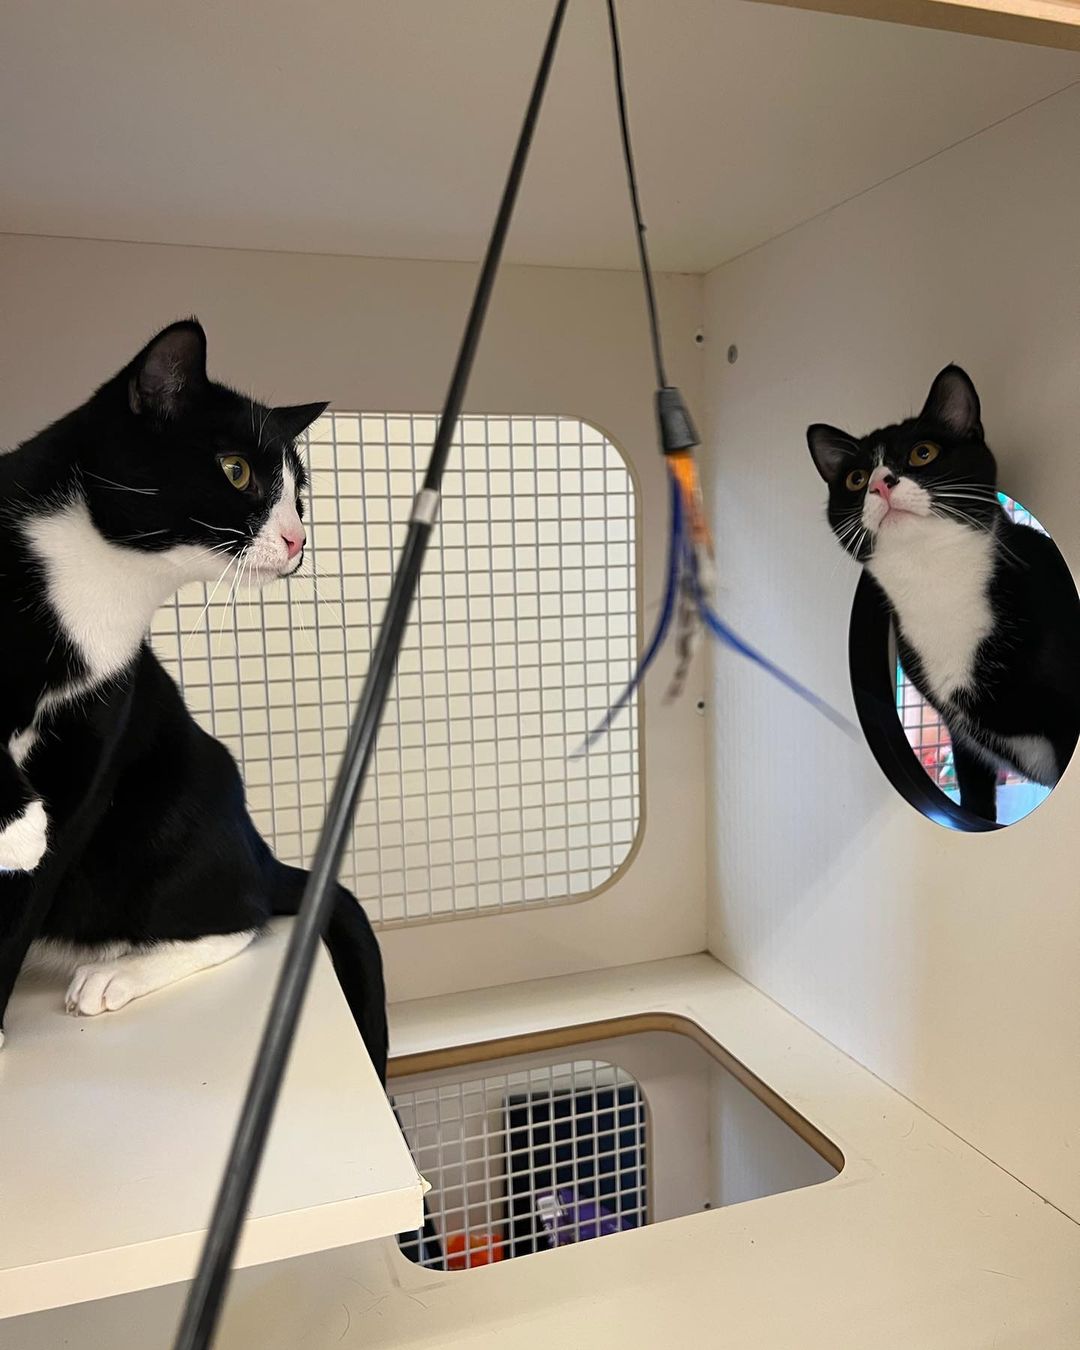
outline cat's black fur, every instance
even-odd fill
[[[828,521],[845,549],[870,572],[892,608],[901,663],[917,689],[941,714],[951,734],[962,807],[995,821],[997,768],[1005,766],[1053,787],[1071,758],[1080,732],[1080,602],[1071,574],[1056,546],[1042,533],[1011,521],[998,501],[996,461],[985,440],[978,397],[970,378],[956,365],[939,372],[920,415],[860,437],[817,423],[807,430],[811,455],[829,488]],[[950,689],[938,670],[949,665],[935,649],[934,616],[962,633],[979,605],[986,605],[985,633],[972,643],[965,677]],[[925,516],[900,514],[874,528],[872,473]],[[926,443],[938,452],[929,464],[912,463]],[[1032,738],[1042,749],[1018,755],[1019,738]]]
[[[36,523],[88,516],[94,532],[111,543],[109,557],[130,557],[135,581],[175,557],[216,570],[255,546],[291,475],[298,501],[306,477],[293,441],[326,405],[271,410],[207,378],[204,336],[195,320],[166,329],[80,408],[0,459],[0,631],[5,639],[0,671],[0,830],[37,798],[48,816],[48,849],[30,870],[0,871],[0,1021],[31,941],[90,948],[119,943],[140,951],[164,943],[261,928],[274,914],[292,914],[298,907],[307,874],[276,861],[247,814],[240,775],[229,751],[195,724],[173,682],[139,633],[115,671],[86,657],[101,634],[80,637],[48,586],[48,567],[27,532]],[[342,989],[380,1077],[385,1077],[387,1046],[384,985],[378,944],[360,904],[341,886],[325,937]],[[251,467],[251,483],[241,492],[223,474],[221,458],[239,455]],[[126,610],[122,592],[93,619],[102,632]],[[31,727],[37,737],[20,765],[10,747]]]

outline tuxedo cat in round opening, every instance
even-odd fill
[[[307,476],[294,441],[325,409],[324,402],[271,409],[208,378],[204,329],[193,319],[168,326],[82,406],[0,459],[0,623],[7,659],[0,664],[0,1021],[26,951],[67,969],[69,1010],[93,1016],[239,953],[275,913],[294,913],[306,875],[275,860],[247,814],[240,775],[228,750],[198,727],[146,641],[154,611],[182,585],[198,580],[225,589],[287,577],[303,566],[305,542],[301,493]],[[325,938],[346,996],[380,1074],[385,1070],[386,1036],[382,974],[377,943],[360,905],[342,888]]]
[[[988,820],[996,821],[996,780],[1000,769],[1008,769],[1053,788],[1071,758],[1080,732],[1080,601],[1067,565],[1049,537],[1009,520],[998,499],[996,461],[985,440],[979,398],[965,371],[952,364],[939,373],[918,416],[859,437],[820,423],[807,428],[810,453],[829,490],[828,521],[845,551],[862,564],[885,597],[892,612],[900,661],[911,682],[942,717],[951,736],[962,807]]]

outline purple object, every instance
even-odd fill
[[[621,1219],[602,1204],[594,1200],[578,1201],[572,1188],[561,1188],[554,1192],[542,1192],[537,1195],[537,1210],[542,1226],[546,1230],[550,1246],[557,1247],[612,1234],[634,1226],[630,1219]]]

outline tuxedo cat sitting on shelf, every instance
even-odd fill
[[[240,953],[275,914],[296,913],[307,874],[277,861],[249,818],[240,777],[229,751],[197,725],[146,640],[154,610],[187,582],[245,581],[258,585],[296,573],[305,558],[301,492],[307,477],[293,442],[326,405],[267,408],[208,378],[204,330],[193,319],[167,327],[82,406],[0,459],[0,634],[0,1022],[28,950],[66,970],[68,1010],[85,1016],[103,1013]],[[387,1050],[383,979],[378,944],[360,904],[341,886],[325,938],[343,992],[377,1069],[384,1076]]]
[[[979,398],[969,376],[956,365],[940,371],[918,416],[860,437],[818,423],[808,428],[809,451],[829,490],[828,519],[843,548],[866,569],[892,608],[900,662],[913,684],[942,717],[951,736],[962,807],[984,818],[996,821],[996,776],[1003,767],[1051,788],[1057,783],[1075,748],[1080,730],[1080,602],[1070,572],[1054,544],[1042,533],[1009,520],[998,499],[995,459],[984,439]]]

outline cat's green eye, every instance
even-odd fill
[[[232,455],[222,457],[219,462],[223,471],[231,484],[239,490],[246,489],[251,481],[251,469],[248,461],[239,456]]]
[[[845,482],[847,488],[851,491],[860,491],[867,485],[869,476],[866,470],[858,469],[850,472],[847,476]]]
[[[915,446],[909,454],[909,464],[914,467],[922,467],[929,464],[939,456],[941,450],[936,444],[929,442],[922,442]]]

